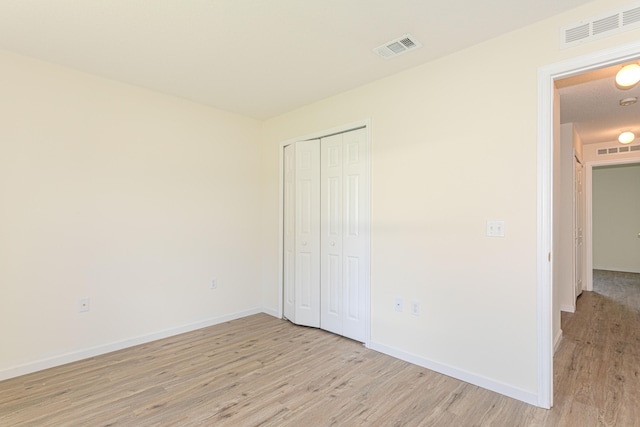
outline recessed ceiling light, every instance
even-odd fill
[[[623,144],[628,144],[632,142],[635,138],[634,132],[626,131],[620,134],[618,138],[618,141]]]
[[[627,106],[635,104],[637,101],[637,97],[630,97],[622,99],[619,102],[620,106]]]
[[[636,84],[640,81],[640,65],[635,63],[624,66],[616,75],[616,82],[618,86],[624,89],[630,88]]]

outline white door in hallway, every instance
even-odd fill
[[[584,231],[584,214],[585,208],[583,184],[583,166],[577,158],[575,158],[574,183],[574,301],[582,293],[583,289],[584,253],[583,235]]]
[[[369,205],[369,153],[366,129],[359,129],[314,140],[298,142],[285,147],[283,170],[284,217],[283,292],[285,317],[296,324],[318,327],[360,341],[366,341],[369,317],[369,279],[370,273],[369,250]]]

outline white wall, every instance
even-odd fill
[[[480,382],[522,399],[534,402],[537,391],[536,243],[537,149],[537,67],[634,40],[639,36],[638,30],[564,51],[558,50],[560,26],[612,9],[624,2],[597,1],[575,10],[424,65],[269,120],[264,124],[264,181],[266,230],[265,305],[275,310],[278,305],[277,228],[278,144],[285,140],[365,118],[372,119],[372,273],[371,330],[373,347]],[[394,296],[422,301],[421,317],[394,311]],[[485,237],[485,220],[498,219],[506,221],[506,238]]]
[[[573,188],[572,184],[573,152],[572,146],[573,132],[573,124],[560,125],[561,135],[560,141],[554,145],[554,222],[554,283],[560,298],[560,308],[565,311],[575,311],[568,308],[573,306],[572,298],[573,294],[572,287],[572,248],[573,232],[572,228],[573,222],[572,208]]]
[[[153,338],[261,310],[260,271],[261,249],[257,244],[260,234],[260,195],[259,122],[166,96],[0,51],[0,307],[0,379]],[[78,298],[90,296],[90,312],[78,313]],[[215,276],[219,289],[209,290],[209,284]]]
[[[580,161],[584,164],[585,160],[584,161],[583,147],[583,143],[581,138],[577,131],[577,130],[574,125],[573,128],[573,141],[572,145],[574,150],[575,150],[575,154]]]
[[[554,190],[554,230],[555,245],[554,284],[559,292],[561,311],[575,312],[574,279],[574,254],[575,250],[574,231],[575,224],[574,211],[574,178],[575,158],[574,151],[580,154],[582,145],[579,136],[576,132],[573,123],[561,124],[561,145],[558,149],[558,161],[553,163],[558,168],[554,172],[555,185]]]
[[[593,205],[592,227],[593,231],[593,268],[598,269],[616,271],[640,273],[640,164],[624,164],[626,165],[604,166],[593,169],[592,201]]]

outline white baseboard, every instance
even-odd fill
[[[262,312],[276,318],[281,318],[283,317],[279,315],[278,310],[266,307],[262,307]]]
[[[184,333],[249,316],[261,312],[274,317],[278,317],[277,311],[266,308],[249,310],[209,319],[164,330],[149,334],[63,354],[0,370],[0,381],[81,360]],[[533,393],[475,374],[443,364],[391,347],[371,341],[369,348],[371,349],[434,371],[478,386],[533,405],[537,405],[537,395]]]
[[[611,272],[616,273],[627,273],[640,274],[640,272],[635,269],[624,269],[604,267],[603,268],[594,266],[592,270],[598,270]]]
[[[208,319],[201,321],[172,328],[145,335],[84,349],[74,351],[27,363],[0,370],[0,381],[77,361],[134,346],[165,338],[184,333],[249,316],[254,314],[261,313],[262,309],[253,309],[222,316]]]
[[[575,305],[567,305],[561,304],[560,309],[562,311],[571,313],[575,313]]]
[[[557,350],[563,337],[563,331],[560,329],[557,334],[554,338],[554,355]]]
[[[497,381],[444,364],[391,347],[372,341],[369,348],[374,350],[405,361],[451,377],[495,392],[524,402],[533,405],[538,406],[538,397],[536,393],[528,391]]]

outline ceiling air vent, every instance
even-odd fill
[[[640,1],[621,8],[568,25],[562,27],[560,32],[561,38],[560,44],[561,48],[568,48],[631,30],[640,28]]]
[[[376,53],[383,58],[388,59],[400,55],[414,49],[421,47],[421,43],[416,40],[411,34],[406,34],[396,39],[391,41],[390,41],[372,50]]]

